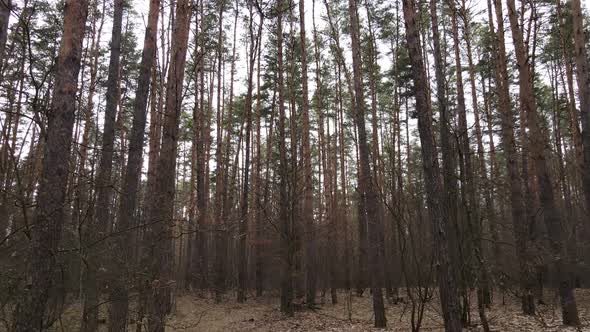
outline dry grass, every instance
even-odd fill
[[[368,294],[361,298],[351,296],[351,316],[350,320],[346,293],[339,293],[339,304],[320,304],[316,310],[301,310],[296,312],[294,317],[284,317],[278,310],[278,298],[265,297],[261,299],[250,299],[246,304],[237,304],[232,298],[221,304],[214,304],[211,300],[188,296],[178,297],[175,314],[170,317],[169,325],[173,331],[274,331],[366,331],[379,330],[372,327],[372,314],[371,299]],[[531,317],[521,315],[519,305],[515,299],[506,295],[504,306],[498,297],[491,309],[487,311],[487,316],[493,331],[576,331],[576,329],[562,326],[560,322],[560,314],[557,299],[549,290],[546,294],[547,305],[540,306],[538,315]],[[411,306],[408,302],[395,305],[387,305],[388,331],[411,331]],[[442,331],[442,321],[436,299],[427,304],[421,330],[426,331]],[[578,290],[576,294],[583,325],[580,331],[590,331],[590,290]],[[471,331],[480,331],[478,312],[473,307]]]
[[[254,331],[267,332],[298,331],[383,331],[372,327],[373,322],[371,300],[369,293],[361,298],[342,292],[338,294],[339,303],[335,305],[329,304],[329,295],[324,304],[321,297],[316,310],[297,310],[294,317],[286,317],[279,312],[278,296],[250,297],[245,304],[237,304],[234,297],[228,294],[222,303],[215,304],[210,296],[202,297],[188,294],[178,297],[175,302],[173,312],[167,322],[167,331],[206,332]],[[486,311],[492,331],[576,331],[576,329],[562,326],[561,323],[558,299],[552,290],[547,290],[545,294],[546,305],[539,306],[537,316],[521,316],[518,302],[512,296],[506,295],[502,305],[502,296],[497,293],[492,308]],[[387,331],[411,331],[411,306],[408,302],[395,305],[386,303],[388,323]],[[426,305],[421,331],[442,331],[442,320],[437,298],[435,298]],[[53,327],[52,331],[79,331],[80,307],[77,303],[66,308],[59,321]],[[576,296],[583,326],[577,331],[590,331],[590,290],[576,290]],[[475,306],[472,310],[472,325],[469,330],[474,331],[482,331]],[[107,315],[106,304],[99,310],[103,323]],[[107,330],[104,323],[100,327],[101,332]],[[136,326],[130,327],[129,331],[134,331]]]

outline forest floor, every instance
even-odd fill
[[[375,331],[379,330],[372,327],[373,321],[371,296],[367,292],[364,297],[349,296],[343,292],[338,294],[339,304],[332,305],[328,294],[324,305],[320,299],[316,310],[296,310],[294,317],[286,318],[278,310],[279,305],[277,297],[264,297],[260,299],[250,299],[246,304],[238,304],[233,299],[221,304],[214,304],[212,300],[187,295],[177,299],[175,312],[169,320],[169,326],[176,331],[258,331],[262,332],[291,331]],[[548,290],[545,294],[547,305],[540,305],[537,316],[523,316],[520,312],[520,306],[514,297],[506,295],[502,304],[501,294],[497,294],[496,304],[486,311],[490,326],[493,331],[576,331],[576,329],[562,326],[558,300],[553,290]],[[412,306],[408,303],[387,304],[388,331],[410,331]],[[426,304],[421,331],[443,331],[443,325],[437,298]],[[582,323],[581,331],[590,331],[590,290],[577,290],[576,294]],[[472,331],[482,330],[475,306],[472,310]],[[471,301],[475,303],[474,294]]]
[[[265,332],[300,331],[346,331],[355,332],[384,330],[373,328],[373,321],[371,296],[367,291],[362,298],[341,291],[338,295],[338,304],[332,306],[328,293],[324,304],[320,296],[316,310],[300,309],[296,311],[294,317],[285,317],[279,311],[279,300],[277,296],[264,296],[260,298],[251,297],[245,304],[236,303],[234,297],[228,294],[222,303],[217,304],[209,297],[201,297],[194,295],[184,295],[176,298],[173,311],[167,322],[167,331],[206,332],[255,331]],[[582,327],[578,329],[563,326],[557,298],[553,290],[546,290],[545,297],[547,304],[538,306],[538,313],[534,316],[523,316],[520,312],[520,306],[516,298],[506,294],[502,305],[502,294],[495,294],[494,305],[485,311],[492,331],[590,331],[590,289],[581,290],[577,289],[576,294]],[[388,327],[385,331],[411,331],[412,306],[407,300],[397,304],[386,304]],[[437,297],[426,303],[420,331],[444,331]],[[75,324],[79,322],[79,306],[70,306],[64,313],[61,327],[57,327],[55,331],[76,331],[75,327],[66,323]],[[472,299],[473,304],[470,331],[482,331],[473,294]],[[106,331],[106,326],[102,319],[101,331]],[[106,308],[101,313],[101,318],[106,317]],[[136,330],[134,325],[130,330]]]

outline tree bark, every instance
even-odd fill
[[[559,293],[561,302],[562,318],[565,325],[579,326],[580,322],[573,290],[574,286],[569,273],[570,263],[564,250],[563,237],[563,228],[565,224],[556,204],[554,192],[546,158],[547,139],[542,131],[539,118],[533,84],[533,75],[529,56],[524,45],[522,32],[519,23],[514,0],[507,0],[508,10],[519,74],[520,100],[520,106],[526,116],[530,132],[528,136],[531,156],[540,190],[540,202],[543,209],[542,215],[549,235],[549,243],[556,275],[559,282]]]
[[[90,245],[105,236],[105,230],[109,229],[109,208],[111,192],[111,180],[116,113],[119,97],[118,88],[120,65],[120,49],[122,28],[123,0],[116,0],[114,6],[114,13],[111,46],[111,54],[108,74],[105,119],[102,144],[102,155],[100,161],[96,183],[97,198],[94,217],[89,222],[88,229],[90,242],[85,245]],[[98,271],[101,265],[101,250],[103,246],[99,243],[89,250],[86,258],[85,305],[85,314],[82,326],[85,331],[96,331],[98,327],[98,306],[100,294]]]
[[[154,192],[148,197],[149,223],[144,242],[145,247],[142,259],[142,264],[146,270],[147,281],[150,285],[148,289],[148,329],[153,332],[163,332],[165,328],[165,317],[169,310],[169,293],[172,286],[169,262],[172,258],[170,239],[173,220],[177,147],[179,132],[179,124],[182,105],[186,58],[190,19],[192,12],[192,0],[179,0],[176,5],[176,14],[172,39],[170,66],[168,73],[168,83],[166,87],[166,97],[161,149],[157,162],[155,185]]]
[[[245,142],[244,175],[243,173],[243,188],[241,202],[241,214],[239,222],[238,247],[238,282],[237,301],[242,304],[246,299],[247,275],[247,269],[246,240],[248,228],[249,212],[250,168],[251,146],[252,118],[253,84],[253,77],[257,55],[256,55],[259,50],[258,39],[262,29],[262,25],[259,25],[257,35],[254,34],[252,7],[250,3],[249,31],[250,41],[248,74],[247,83],[247,90],[245,102],[245,119],[246,123]]]
[[[586,203],[586,212],[590,211],[590,118],[590,78],[587,49],[586,48],[586,38],[584,28],[584,21],[581,7],[580,0],[572,0],[571,4],[572,8],[573,27],[575,50],[576,68],[578,88],[578,94],[580,102],[581,119],[582,127],[582,140],[583,146],[584,164],[581,168],[583,172],[583,184]]]
[[[281,277],[281,312],[289,316],[293,316],[294,312],[293,302],[293,276],[294,254],[293,234],[289,216],[289,198],[287,185],[289,175],[288,170],[286,148],[285,107],[284,87],[283,42],[283,29],[282,25],[284,6],[283,0],[277,0],[277,54],[277,65],[278,77],[277,82],[279,110],[279,119],[278,128],[279,136],[278,140],[279,150],[279,221],[281,225],[281,252],[282,256]]]
[[[11,9],[12,11],[12,0],[0,0],[0,68],[4,66],[5,48],[8,36],[8,31]]]
[[[39,331],[48,328],[45,319],[46,306],[53,286],[54,270],[56,263],[56,253],[61,238],[69,163],[76,104],[76,97],[79,69],[80,71],[82,42],[84,37],[85,25],[88,12],[88,0],[70,0],[65,2],[63,33],[55,74],[56,79],[52,105],[48,113],[48,123],[45,140],[45,151],[34,219],[28,230],[31,234],[31,247],[27,267],[28,281],[25,294],[17,302],[12,322],[14,332]]]
[[[310,134],[309,97],[308,88],[306,34],[304,1],[299,1],[300,42],[301,52],[301,69],[302,99],[302,147],[303,169],[303,193],[302,216],[305,232],[306,282],[306,303],[309,308],[313,308],[315,305],[316,281],[317,277],[315,252],[316,252],[314,222],[313,197],[313,175],[311,155]]]
[[[506,157],[507,174],[509,186],[512,222],[516,240],[516,252],[519,262],[519,279],[521,290],[521,304],[524,315],[533,315],[535,311],[535,305],[532,293],[531,270],[529,264],[529,245],[527,237],[527,223],[521,183],[521,175],[519,169],[514,130],[514,116],[511,106],[509,91],[509,78],[507,70],[507,63],[505,45],[502,5],[500,0],[494,0],[495,15],[497,22],[497,29],[493,30],[493,25],[491,0],[488,0],[489,24],[494,34],[496,47],[492,48],[495,65],[496,92],[498,97],[498,110],[501,116],[502,138],[502,147]]]
[[[381,283],[384,279],[383,254],[381,237],[383,228],[378,211],[378,197],[376,191],[376,187],[371,170],[369,158],[369,150],[365,125],[365,107],[363,87],[359,21],[357,5],[357,0],[349,0],[348,10],[350,19],[351,45],[353,64],[353,77],[355,98],[354,113],[355,124],[358,132],[359,162],[360,167],[359,176],[359,191],[361,203],[361,222],[366,220],[369,242],[369,269],[373,299],[374,327],[385,327],[387,322],[385,314]]]
[[[148,93],[150,86],[150,77],[155,58],[157,30],[160,7],[160,0],[150,0],[148,22],[145,33],[143,49],[133,110],[133,121],[129,141],[127,163],[121,191],[121,197],[118,209],[118,218],[115,228],[113,251],[114,255],[113,260],[116,276],[112,281],[109,314],[109,330],[113,332],[124,331],[128,314],[129,296],[127,280],[133,271],[132,267],[133,235],[129,227],[133,226],[139,191],[139,187],[147,112]],[[140,292],[144,285],[138,285]]]
[[[420,136],[428,209],[431,218],[435,249],[435,259],[441,304],[443,311],[443,317],[446,331],[461,331],[461,314],[456,282],[456,267],[451,257],[451,251],[449,241],[449,236],[452,230],[447,209],[444,204],[442,183],[440,177],[440,171],[431,119],[432,113],[427,93],[427,82],[419,34],[416,24],[416,3],[412,0],[403,0],[403,9],[406,26],[406,35],[414,82],[414,90],[418,115],[418,127]]]

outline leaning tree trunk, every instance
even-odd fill
[[[12,323],[14,332],[42,331],[47,328],[45,320],[46,307],[53,284],[54,270],[56,263],[56,254],[61,237],[64,215],[64,210],[69,163],[75,112],[78,77],[81,61],[81,52],[88,9],[88,0],[67,0],[65,5],[63,34],[55,71],[56,78],[52,104],[48,114],[48,122],[42,170],[38,192],[34,219],[30,226],[31,242],[27,271],[30,281],[25,287],[29,289],[17,301]]]

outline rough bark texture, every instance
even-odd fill
[[[533,85],[533,75],[529,56],[525,48],[522,32],[519,23],[514,0],[507,0],[509,16],[516,56],[519,75],[520,99],[520,106],[527,118],[528,127],[530,131],[528,143],[540,191],[539,195],[542,208],[542,216],[546,225],[553,262],[556,275],[558,281],[563,323],[576,326],[580,324],[577,307],[573,291],[574,286],[569,271],[569,261],[564,250],[563,240],[563,229],[566,225],[556,204],[554,191],[545,153],[549,149],[547,139],[541,128]]]
[[[158,22],[160,7],[160,0],[151,0],[149,9],[148,22],[145,34],[137,87],[133,109],[133,121],[129,139],[128,158],[121,193],[121,198],[118,209],[118,219],[115,226],[116,234],[113,238],[113,263],[116,275],[110,286],[109,330],[113,332],[118,331],[124,331],[128,312],[129,301],[127,280],[132,270],[131,256],[133,235],[129,228],[134,225],[134,218],[137,204],[142,161],[143,146],[147,114],[147,106],[151,72],[154,65]]]
[[[453,244],[450,248],[450,259],[455,261],[457,268],[462,262],[459,249],[462,244],[458,240],[458,187],[456,170],[457,166],[456,153],[455,145],[453,141],[453,125],[455,120],[448,107],[449,101],[446,94],[448,88],[446,84],[445,71],[447,64],[443,62],[443,52],[440,45],[441,41],[438,23],[437,1],[430,1],[430,9],[434,51],[434,58],[435,68],[437,105],[440,118],[440,140],[442,159],[443,197],[444,203],[447,207],[448,219],[453,230],[448,234],[450,243]],[[461,282],[461,276],[457,270],[455,277],[457,282]]]
[[[253,76],[257,57],[256,55],[259,50],[258,37],[254,34],[252,8],[250,8],[249,30],[250,40],[249,60],[247,86],[247,90],[245,102],[245,119],[246,123],[243,186],[241,201],[241,212],[239,228],[238,259],[238,282],[237,301],[242,304],[246,299],[247,277],[247,265],[246,242],[248,228],[249,214],[250,167],[251,149],[252,117],[253,85]],[[257,34],[261,34],[262,25],[260,25]]]
[[[278,136],[279,154],[279,221],[281,229],[281,252],[282,256],[281,269],[281,312],[289,316],[294,315],[293,300],[294,295],[293,288],[293,276],[294,252],[292,234],[292,227],[290,223],[289,212],[289,200],[287,188],[288,178],[288,170],[286,148],[285,107],[284,87],[283,42],[283,29],[282,25],[284,5],[282,0],[277,0],[277,45],[278,80],[277,82],[279,110]]]
[[[366,221],[369,241],[369,270],[371,281],[371,287],[373,299],[374,323],[375,327],[386,327],[386,321],[381,283],[384,278],[383,257],[382,243],[381,238],[383,229],[378,210],[378,198],[370,166],[369,155],[369,146],[367,142],[367,135],[365,125],[365,107],[362,76],[362,67],[359,24],[357,4],[357,0],[349,0],[349,11],[353,67],[353,77],[355,97],[355,104],[354,117],[358,135],[359,163],[360,167],[359,176],[359,191],[361,203],[361,211],[360,221]]]
[[[532,295],[531,272],[529,266],[529,260],[526,219],[521,182],[521,176],[519,172],[518,157],[516,148],[514,128],[514,115],[511,105],[509,91],[509,79],[507,67],[502,9],[501,0],[494,0],[497,23],[497,28],[494,33],[496,47],[492,49],[495,61],[495,70],[496,92],[498,96],[498,109],[501,118],[502,140],[502,145],[507,165],[507,177],[509,185],[512,222],[516,240],[516,253],[518,257],[520,270],[519,275],[521,290],[521,302],[523,313],[530,315],[534,314],[534,300]],[[491,0],[488,0],[488,8],[491,26],[492,18],[492,11]]]
[[[473,58],[471,43],[471,29],[466,1],[462,0],[461,5],[462,17],[464,33],[463,38],[465,40],[467,55],[471,93],[471,101],[474,117],[474,121],[477,149],[476,149],[478,160],[479,172],[478,176],[473,178],[475,190],[479,189],[483,191],[485,206],[485,212],[483,212],[481,217],[486,221],[492,237],[494,241],[494,249],[498,248],[497,241],[498,236],[497,233],[495,215],[491,184],[488,180],[486,162],[484,151],[480,118],[480,112],[478,102],[478,95],[476,86],[475,69]],[[487,306],[491,305],[491,299],[490,278],[489,274],[492,269],[482,264],[481,267],[481,286],[478,294],[482,301],[477,305],[482,304]],[[482,223],[476,218],[474,222],[478,223],[479,231],[478,237],[480,244],[481,263],[485,262],[484,252],[484,248],[481,244],[481,235],[484,232]],[[494,250],[491,260],[493,261],[499,259],[499,250]]]
[[[150,331],[156,332],[165,331],[165,317],[169,310],[169,295],[172,285],[170,272],[172,256],[171,249],[171,230],[174,225],[173,218],[175,187],[175,179],[178,135],[183,93],[182,95],[189,30],[190,19],[192,11],[190,0],[179,0],[176,5],[176,13],[172,41],[170,66],[168,74],[168,83],[166,87],[166,96],[161,148],[157,163],[155,185],[154,191],[148,198],[148,214],[150,225],[146,228],[145,246],[142,260],[150,286],[147,292],[148,298],[148,327]]]
[[[119,97],[118,88],[120,60],[120,51],[123,9],[123,0],[116,0],[114,6],[114,13],[111,46],[111,55],[108,75],[104,130],[101,150],[102,154],[98,168],[96,182],[97,197],[94,216],[88,223],[88,236],[86,245],[92,245],[87,254],[85,263],[84,300],[84,309],[82,329],[89,332],[98,330],[99,290],[99,280],[98,271],[102,264],[101,260],[104,247],[101,242],[93,244],[105,236],[105,230],[109,229],[109,207],[111,192],[111,180],[116,113]]]
[[[423,59],[419,34],[416,24],[416,3],[412,0],[403,0],[403,8],[406,30],[407,45],[411,62],[415,96],[418,115],[418,123],[421,145],[428,209],[432,224],[432,230],[434,238],[436,266],[440,297],[446,331],[461,331],[461,319],[460,306],[454,272],[456,268],[451,258],[451,252],[449,242],[449,235],[452,230],[447,210],[443,201],[443,191],[432,123],[430,104],[428,98],[427,79]]]
[[[88,0],[70,0],[65,3],[63,34],[55,74],[56,78],[52,104],[48,114],[48,123],[45,140],[45,149],[34,219],[28,230],[31,234],[31,249],[28,260],[27,272],[30,278],[25,286],[27,290],[17,302],[13,319],[13,331],[20,332],[41,331],[47,329],[45,318],[46,307],[53,284],[56,253],[61,237],[64,215],[64,205],[66,201],[66,189],[75,112],[78,77],[81,60],[81,52],[88,9]]]

